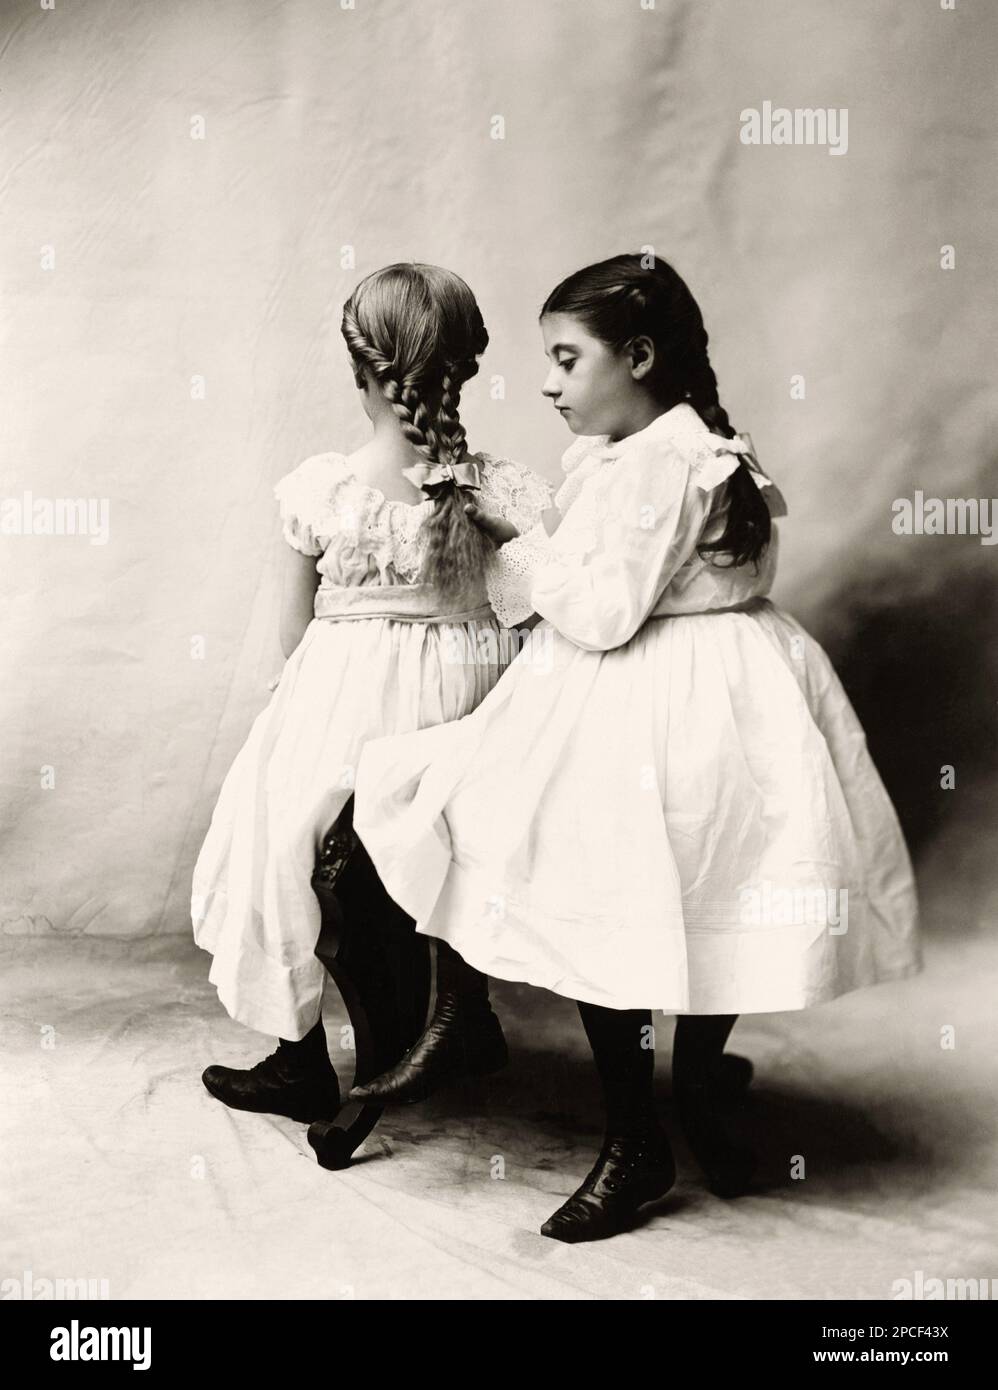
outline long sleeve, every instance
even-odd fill
[[[542,524],[500,548],[499,559],[507,617],[516,622],[534,611],[547,620],[566,638],[582,648],[599,651],[616,648],[633,638],[675,572],[693,553],[709,510],[711,490],[737,466],[737,458],[717,459],[712,451],[670,443],[651,443],[601,467],[586,479],[555,534],[549,538]]]
[[[531,533],[537,526],[545,533],[539,517],[553,505],[553,487],[536,472],[512,461],[490,458],[479,502],[482,508],[509,521],[524,533]],[[503,547],[491,561],[485,577],[489,600],[500,623],[507,628],[531,615],[534,611],[531,605],[524,612],[519,576],[513,573],[501,558]]]
[[[552,505],[553,486],[532,469],[508,459],[496,458],[490,455],[480,455],[488,461],[482,476],[482,486],[479,503],[484,510],[494,513],[511,522],[522,532],[535,525],[542,513]]]
[[[524,621],[536,612],[532,595],[533,576],[536,570],[548,561],[547,532],[542,522],[538,522],[535,526],[520,536],[500,547],[486,576],[486,582],[490,603],[500,623],[508,629]]]

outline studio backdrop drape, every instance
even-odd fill
[[[367,433],[338,329],[341,304],[362,274],[400,258],[439,262],[463,274],[479,297],[492,342],[462,407],[472,446],[517,457],[553,479],[570,436],[539,393],[546,367],[536,320],[542,298],[569,271],[608,254],[647,247],[679,268],[703,306],[723,402],[789,500],[774,598],[834,646],[901,814],[924,856],[974,841],[994,766],[993,550],[978,535],[904,536],[892,530],[894,500],[924,494],[978,499],[995,493],[990,298],[995,278],[995,17],[991,5],[924,0],[498,0],[293,0],[269,5],[84,1],[70,6],[2,6],[3,444],[0,477],[4,676],[1,754],[2,932],[130,936],[189,931],[190,873],[223,776],[283,662],[277,639],[279,527],[271,483],[313,452],[357,447]],[[848,113],[833,143],[747,143],[742,135],[780,109]],[[79,534],[43,534],[46,507],[81,498]],[[956,791],[940,789],[940,765],[958,763]],[[983,915],[987,885],[955,915]]]

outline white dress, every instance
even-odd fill
[[[195,940],[214,956],[209,976],[231,1017],[259,1031],[294,1041],[303,1037],[320,1016],[324,969],[313,953],[320,927],[320,909],[310,881],[321,840],[353,792],[354,772],[365,740],[456,719],[475,708],[517,652],[517,637],[500,626],[489,606],[484,574],[459,602],[443,607],[433,590],[417,581],[423,557],[422,525],[434,504],[394,502],[354,477],[343,455],[331,452],[311,457],[275,485],[286,540],[299,551],[319,558],[314,617],[225,778],[193,875],[191,909]],[[536,474],[511,461],[476,453],[482,476],[481,505],[529,528],[550,504],[552,488]]]
[[[824,650],[797,622],[767,599],[775,570],[778,528],[759,567],[709,563],[695,546],[720,534],[736,457],[685,402],[614,446],[605,438],[579,438],[564,455],[565,480],[555,500],[564,520],[550,538],[542,525],[502,547],[491,599],[506,623],[534,610],[542,616],[512,666],[473,714],[451,725],[367,744],[358,767],[354,822],[389,892],[425,932],[444,939],[480,971],[600,1005],[702,1014],[800,1009],[864,985],[904,977],[920,969],[916,893],[908,852],[892,805],[868,753],[864,733]],[[759,472],[753,475],[775,518],[787,510],[777,488]]]

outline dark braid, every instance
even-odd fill
[[[752,560],[758,566],[758,559],[770,542],[772,531],[770,512],[751,474],[750,465],[743,459],[727,481],[727,522],[721,535],[713,542],[701,542],[697,551],[702,557],[724,553],[732,555],[729,564],[734,567]],[[731,439],[736,433],[719,399],[717,379],[709,359],[707,334],[704,330],[700,356],[694,360],[691,371],[687,379],[690,403],[713,432]]]
[[[712,432],[731,439],[736,433],[719,399],[717,380],[708,355],[708,338],[699,307],[680,275],[663,260],[635,254],[618,256],[579,271],[560,283],[545,301],[540,314],[562,313],[578,318],[590,333],[615,351],[621,351],[637,336],[648,336],[655,345],[655,359],[647,380],[648,388],[665,409],[685,400],[694,408]],[[722,552],[731,556],[731,567],[758,560],[771,538],[771,517],[745,456],[727,482],[726,521],[722,535],[713,542],[698,545],[701,556]]]
[[[461,384],[478,372],[477,358],[488,345],[488,334],[471,291],[460,278],[435,266],[401,264],[388,267],[363,280],[344,307],[342,330],[356,368],[369,367],[397,417],[402,434],[428,463],[459,463],[467,454],[466,434],[458,413]],[[494,545],[465,514],[463,505],[477,494],[450,481],[434,489],[434,508],[424,523],[425,555],[420,581],[437,585],[447,596],[456,595],[483,572]]]
[[[735,431],[731,425],[728,416],[719,399],[717,379],[709,359],[707,348],[707,336],[704,332],[700,356],[692,361],[687,380],[687,388],[690,402],[714,433],[730,438],[734,437]]]

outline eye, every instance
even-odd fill
[[[577,359],[562,359],[557,365],[562,369],[569,372]]]

